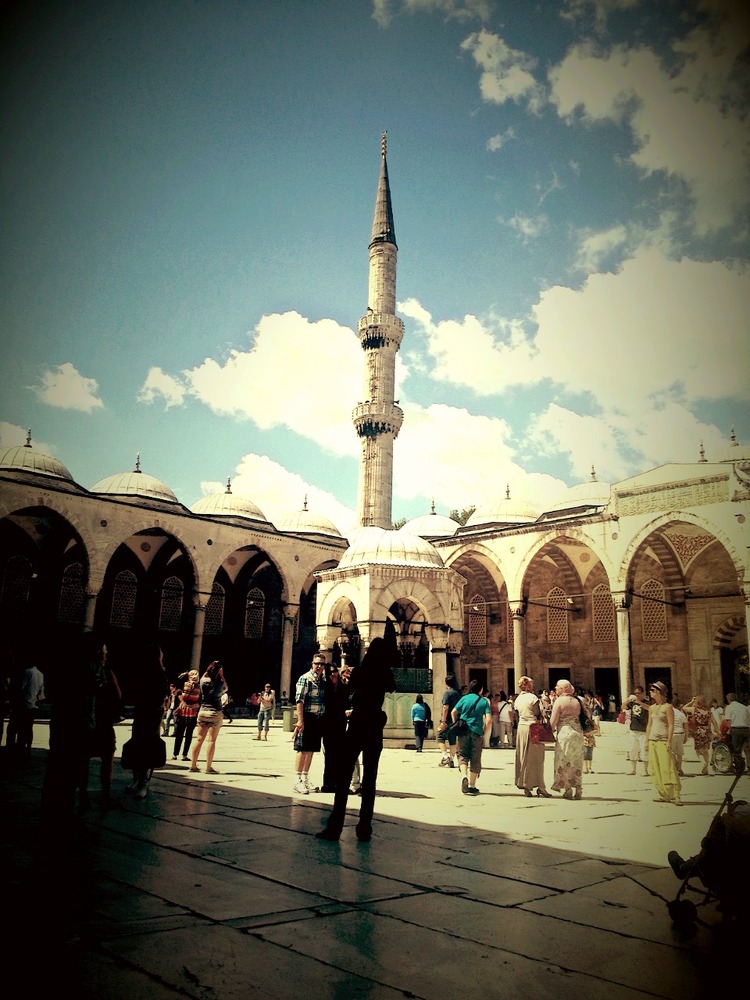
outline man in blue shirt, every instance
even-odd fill
[[[456,704],[451,713],[454,724],[458,724],[460,719],[466,724],[458,734],[458,748],[459,768],[462,772],[461,789],[464,794],[475,795],[480,794],[476,784],[481,771],[481,761],[485,730],[491,726],[491,706],[484,694],[484,685],[476,678],[470,682],[468,692]]]

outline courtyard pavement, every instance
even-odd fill
[[[699,921],[684,931],[674,928],[666,908],[680,886],[665,860],[668,850],[694,854],[733,779],[728,775],[702,777],[692,749],[686,753],[683,808],[656,802],[649,778],[627,775],[624,727],[605,723],[582,801],[527,799],[513,786],[513,752],[485,749],[479,797],[462,796],[458,770],[440,768],[434,742],[420,755],[402,743],[383,750],[373,840],[365,845],[355,840],[356,796],[340,843],[317,841],[333,798],[328,794],[295,795],[291,736],[276,723],[267,742],[257,742],[253,723],[240,719],[222,729],[217,747],[217,775],[189,774],[187,762],[173,761],[156,773],[144,801],[122,794],[131,776],[115,761],[115,791],[120,806],[101,816],[97,807],[98,762],[92,762],[93,809],[73,828],[42,837],[38,817],[48,734],[47,723],[37,723],[31,761],[16,766],[0,753],[3,938],[6,977],[14,966],[31,1000],[59,990],[79,998],[232,1000],[256,995],[271,1000],[394,1000],[398,998],[619,998],[650,997],[690,1000],[714,994],[724,964],[737,961],[738,931],[723,924],[714,902],[699,908]],[[750,800],[750,777],[742,777],[733,796]],[[315,756],[311,778],[322,782],[322,755]],[[118,725],[118,754],[131,728]],[[545,768],[551,785],[552,750]]]

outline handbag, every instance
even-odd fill
[[[468,724],[465,718],[459,717],[456,722],[451,725],[446,731],[446,735],[454,736],[452,735],[460,736],[465,735],[468,731]],[[476,695],[476,704],[482,699],[482,695]]]
[[[134,740],[130,739],[123,745],[121,755],[121,766],[127,770],[144,770],[162,768],[166,763],[166,743],[159,736],[148,739]]]
[[[555,741],[554,735],[550,726],[546,721],[539,720],[529,724],[529,739],[532,744],[538,744],[551,743]]]
[[[578,698],[580,707],[579,716],[579,720],[582,732],[585,733],[591,732],[594,728],[594,723],[586,711],[583,704]]]

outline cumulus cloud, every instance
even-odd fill
[[[351,408],[362,396],[362,351],[357,337],[352,330],[329,319],[310,321],[296,312],[291,312],[263,316],[252,334],[252,344],[248,350],[233,350],[225,360],[207,358],[199,365],[174,376],[152,367],[138,396],[147,404],[162,398],[166,406],[177,405],[188,398],[199,401],[215,413],[253,421],[261,430],[285,426],[337,455],[356,453],[356,439],[353,433],[342,434],[342,426],[351,425]]]
[[[39,385],[30,387],[41,402],[53,407],[89,413],[96,409],[104,409],[104,404],[98,395],[99,387],[96,380],[82,375],[71,363],[67,362],[41,374]]]
[[[604,231],[582,233],[575,262],[575,267],[588,273],[592,273],[600,270],[607,259],[612,253],[625,245],[628,235],[626,227],[619,224]]]
[[[483,505],[496,502],[504,492],[506,483],[511,483],[514,497],[538,504],[558,498],[566,485],[553,476],[530,474],[518,464],[512,429],[507,422],[499,418],[470,413],[467,409],[441,404],[433,404],[426,408],[411,407],[396,445],[394,461],[394,491],[398,498],[412,499],[424,495],[427,482],[437,504],[449,510],[456,506]]]
[[[5,448],[16,447],[25,445],[29,434],[30,430],[17,425],[12,424],[6,421],[0,421],[0,447]],[[55,447],[42,441],[38,441],[32,438],[31,442],[34,449],[47,454],[55,454]]]
[[[525,103],[532,110],[537,110],[544,98],[543,88],[533,75],[537,60],[526,53],[512,48],[499,36],[483,28],[465,39],[461,47],[470,54],[481,71],[479,84],[482,97],[487,102],[501,104],[510,101]]]
[[[573,121],[578,114],[591,123],[612,121],[629,126],[635,145],[629,160],[646,176],[659,172],[682,187],[692,201],[695,230],[702,235],[730,226],[750,206],[750,131],[746,95],[750,79],[746,63],[740,57],[747,40],[748,15],[739,4],[706,3],[717,16],[709,23],[674,41],[669,65],[648,47],[617,45],[605,50],[588,42],[574,46],[550,73],[551,99],[561,117]]]
[[[388,28],[394,16],[394,8],[401,7],[407,13],[438,13],[447,18],[453,18],[461,21],[476,18],[486,20],[489,16],[493,6],[492,0],[403,0],[399,3],[392,0],[373,0],[373,18],[382,28]]]
[[[356,524],[356,512],[340,503],[333,494],[305,482],[301,476],[288,470],[266,456],[249,453],[242,457],[232,478],[232,492],[249,497],[263,512],[270,521],[277,524],[287,516],[301,510],[306,496],[308,509],[312,513],[327,516],[346,537]],[[224,484],[207,483],[202,485],[205,493],[224,491]]]

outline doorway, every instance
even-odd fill
[[[599,668],[594,668],[594,693],[600,695],[606,712],[608,711],[609,699],[614,696],[618,712],[621,706],[620,704],[619,669],[616,667],[601,667]]]

